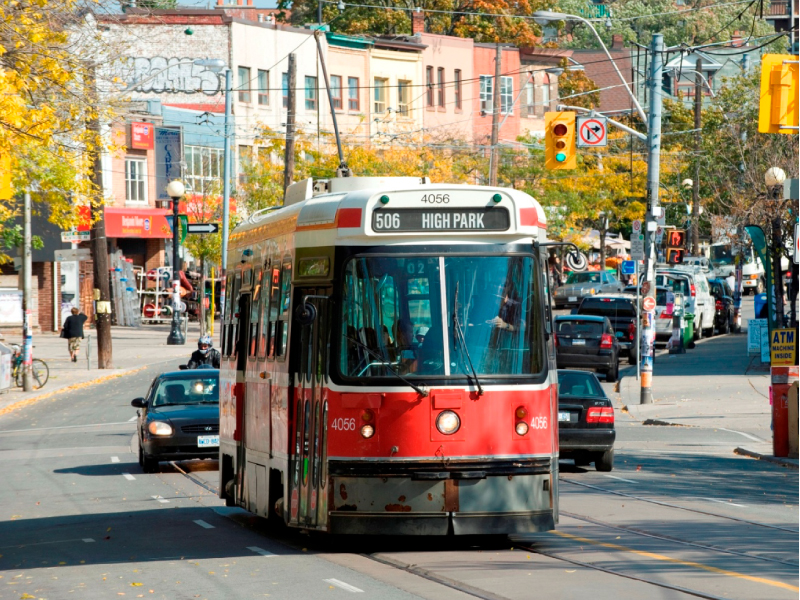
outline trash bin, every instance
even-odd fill
[[[12,382],[12,364],[13,350],[9,347],[1,343],[0,344],[0,392],[6,392],[11,388]]]
[[[754,296],[754,306],[755,318],[768,318],[768,314],[766,312],[762,317],[761,314],[762,309],[765,310],[764,308],[767,303],[767,293],[762,293]]]
[[[684,348],[694,348],[694,327],[693,323],[695,314],[689,313],[684,313],[683,320],[684,327],[682,331],[683,339]]]

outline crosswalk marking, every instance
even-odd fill
[[[126,479],[130,481],[134,481],[135,479],[135,477],[129,473],[122,473],[122,476]]]
[[[111,462],[114,463],[119,463],[120,461],[119,457],[115,456],[112,456],[111,458]]]
[[[357,593],[363,593],[363,590],[334,578],[324,579],[324,581],[334,586],[350,592]]]
[[[194,523],[206,529],[211,529],[215,527],[213,526],[203,520],[194,520]]]
[[[247,549],[257,554],[259,554],[266,557],[276,556],[275,554],[265,550],[258,547],[253,546],[251,547],[247,547]]]

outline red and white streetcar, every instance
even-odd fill
[[[258,212],[232,233],[229,243],[227,291],[222,348],[220,415],[220,494],[228,502],[265,517],[284,520],[290,526],[342,534],[458,535],[527,533],[553,529],[557,521],[558,449],[556,376],[546,272],[545,215],[539,204],[526,194],[510,189],[430,183],[424,178],[345,178],[299,182],[289,187],[283,208]]]

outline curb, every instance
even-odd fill
[[[788,468],[798,470],[798,464],[794,463],[791,459],[776,457],[762,454],[739,447],[737,447],[732,451],[736,454],[779,465]]]

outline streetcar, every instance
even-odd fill
[[[345,177],[326,180],[306,180],[290,185],[282,207],[257,212],[230,234],[220,369],[220,496],[229,504],[292,527],[338,534],[397,535],[498,535],[548,531],[558,522],[558,476],[557,381],[546,265],[545,212],[533,198],[513,189],[432,183],[425,177]]]

